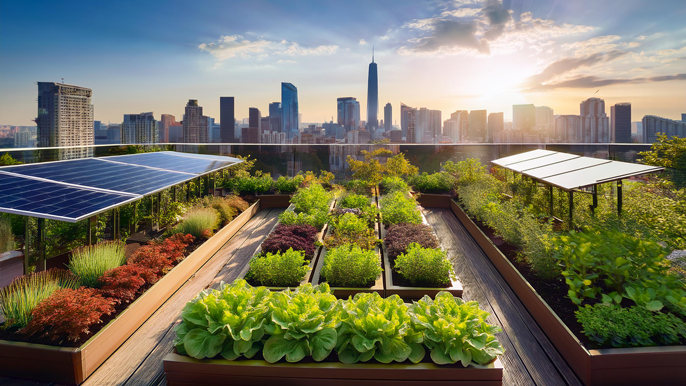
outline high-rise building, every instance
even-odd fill
[[[573,143],[581,142],[581,117],[578,115],[554,115],[554,133],[553,137],[554,141]]]
[[[387,131],[391,131],[392,127],[392,106],[389,101],[385,106],[384,109],[384,130]]]
[[[418,111],[416,118],[416,133],[415,131],[416,139],[416,143],[431,143],[433,138],[433,134],[429,131],[430,111],[428,108],[421,107]]]
[[[230,143],[235,142],[235,118],[234,101],[234,97],[220,97],[220,142],[225,143]]]
[[[174,121],[169,124],[168,133],[169,131],[169,143],[184,143],[183,130],[183,126],[182,122],[178,122]]]
[[[420,133],[417,129],[417,117],[418,113],[417,109],[413,108],[408,108],[406,114],[406,128],[407,132],[406,137],[406,143],[421,143],[420,138]]]
[[[248,127],[254,127],[259,129],[261,124],[261,117],[262,119],[261,113],[259,109],[254,107],[250,107],[249,110],[249,120]]]
[[[471,110],[469,113],[469,130],[468,135],[470,141],[479,142],[484,142],[486,139],[487,129],[487,110]]]
[[[208,136],[207,117],[203,115],[203,108],[198,105],[198,101],[190,99],[185,108],[185,113],[183,121],[183,143],[208,143]]]
[[[452,127],[452,133],[448,136],[452,137],[454,142],[461,142],[465,141],[468,137],[469,127],[469,111],[465,110],[457,110],[451,114],[451,121],[455,122]]]
[[[110,144],[121,144],[121,128],[120,124],[109,124],[107,130],[107,143]]]
[[[581,142],[588,143],[606,143],[610,142],[609,127],[609,120],[605,111],[605,103],[603,99],[597,98],[590,98],[580,103],[581,129],[581,133],[582,135]]]
[[[428,132],[432,135],[432,142],[440,142],[442,135],[442,112],[439,110],[429,110],[429,128]]]
[[[619,103],[611,106],[610,129],[611,142],[616,143],[631,143],[631,103]]]
[[[407,142],[410,143],[408,135],[407,137],[408,125],[409,122],[408,117],[409,111],[414,110],[416,111],[416,109],[412,107],[408,106],[401,102],[401,127],[402,135],[407,138]]]
[[[492,113],[488,114],[488,124],[487,137],[486,142],[493,142],[494,136],[504,130],[504,112],[499,112],[497,113]]]
[[[282,132],[281,125],[281,102],[272,102],[269,105],[270,132],[278,133]]]
[[[536,116],[536,123],[535,127],[537,134],[549,137],[554,136],[554,111],[550,107],[544,106],[535,106]]]
[[[121,128],[121,139],[123,144],[149,144],[158,142],[158,122],[155,120],[152,112],[145,112],[147,113],[133,114],[125,114],[124,117]]]
[[[299,135],[299,114],[297,88],[293,84],[282,82],[281,85],[281,99],[282,125],[281,123],[282,131],[287,134],[287,139],[292,139],[294,137]]]
[[[91,103],[92,89],[62,83],[48,82],[38,82],[38,110],[36,119],[37,127],[37,141],[39,147],[61,147],[94,145],[94,111]],[[78,158],[92,155],[92,148],[81,148],[60,150],[59,159]]]
[[[170,140],[169,128],[172,124],[177,126],[182,124],[175,121],[175,116],[170,114],[162,114],[159,124],[159,128],[158,141],[164,143],[175,142]]]
[[[671,119],[659,117],[651,115],[647,115],[643,117],[642,124],[642,133],[643,143],[656,143],[658,135],[662,134],[671,137],[677,137],[686,138],[686,122],[673,120]]]
[[[346,131],[358,130],[360,122],[360,106],[358,101],[353,97],[341,97],[337,99],[337,122],[344,127]]]
[[[244,127],[240,130],[242,130],[242,134],[241,138],[243,143],[259,143],[259,127]]]
[[[368,131],[373,132],[378,128],[378,80],[377,65],[374,61],[374,52],[372,56],[372,61],[369,65],[368,82],[367,109],[367,125]]]
[[[681,116],[681,120],[682,122],[686,122],[686,113],[682,113]]]
[[[536,110],[534,104],[526,104],[522,105],[513,105],[513,130],[517,130],[521,131],[530,132],[534,127],[536,123]]]

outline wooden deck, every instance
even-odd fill
[[[482,308],[491,313],[490,322],[501,326],[503,330],[499,338],[506,351],[501,359],[505,368],[503,384],[508,386],[521,385],[571,385],[576,386],[581,384],[492,265],[484,253],[449,209],[425,209],[427,220],[435,229],[442,244],[455,264],[457,274],[464,287],[463,299],[478,301]],[[204,288],[217,286],[221,281],[232,282],[248,262],[253,252],[275,224],[281,209],[265,209],[260,212],[243,227],[221,250],[187,282],[121,347],[83,384],[88,386],[103,385],[166,385],[162,363],[163,357],[172,350],[172,341],[175,335],[173,328],[178,323],[180,312],[184,304]],[[59,386],[52,383],[4,378],[0,377],[0,386]],[[37,372],[41,366],[36,363]]]

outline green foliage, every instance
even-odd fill
[[[399,191],[403,193],[409,193],[410,189],[409,185],[402,178],[395,176],[389,176],[382,179],[380,185],[386,193],[390,193],[394,192]]]
[[[422,333],[424,343],[431,351],[431,359],[438,364],[451,364],[459,362],[465,367],[473,363],[485,365],[494,361],[498,355],[503,354],[503,349],[494,335],[502,330],[497,326],[488,324],[486,320],[490,313],[480,310],[477,302],[466,302],[446,292],[439,292],[433,300],[427,296],[410,306],[413,324],[415,330]]]
[[[23,163],[19,161],[14,158],[8,153],[7,152],[2,154],[2,156],[0,156],[0,166],[3,166],[18,165]]]
[[[381,274],[380,259],[376,250],[366,250],[357,245],[348,244],[327,251],[321,271],[321,275],[329,285],[336,287],[360,287],[369,288]]]
[[[461,186],[465,186],[476,182],[488,175],[486,166],[482,165],[478,159],[471,158],[455,163],[449,161],[443,165],[443,169],[448,173],[452,174],[457,180],[457,184]]]
[[[677,317],[670,313],[652,312],[640,307],[625,308],[615,305],[597,304],[593,306],[587,305],[576,311],[577,320],[583,325],[583,333],[594,342],[604,347],[610,346],[615,347],[639,347],[661,345],[670,345],[679,344],[682,339],[686,339],[686,323]]]
[[[419,363],[426,353],[422,344],[422,334],[414,331],[408,311],[408,307],[397,294],[384,299],[377,292],[372,293],[358,293],[354,297],[342,302],[342,308],[340,316],[341,322],[337,330],[337,342],[335,347],[339,360],[344,363],[366,362],[373,358],[382,363],[403,362],[409,358],[414,363]]]
[[[299,174],[291,178],[291,177],[280,176],[274,184],[274,186],[277,192],[283,194],[289,194],[295,192],[305,179],[303,175]]]
[[[418,224],[422,223],[422,218],[416,201],[412,198],[408,197],[406,193],[398,191],[385,195],[380,202],[381,221],[387,226],[393,224],[405,223]]]
[[[236,194],[243,195],[252,195],[269,193],[274,185],[274,181],[269,173],[264,174],[260,171],[256,171],[254,176],[248,175],[239,175],[229,180],[225,183],[225,187],[233,190]]]
[[[214,230],[218,227],[219,221],[219,215],[214,209],[208,208],[199,208],[188,211],[181,222],[174,228],[173,233],[190,234],[196,238],[209,238]]]
[[[353,178],[364,181],[370,186],[373,186],[379,183],[383,177],[386,168],[381,163],[378,158],[384,156],[389,157],[392,153],[386,149],[377,149],[371,152],[364,150],[360,151],[364,157],[364,160],[358,160],[349,155],[347,159],[349,167],[353,172]]]
[[[336,298],[330,291],[328,285],[324,284],[316,286],[307,284],[299,287],[294,291],[284,291],[273,294],[268,306],[272,312],[271,321],[266,327],[266,331],[271,335],[264,345],[263,356],[267,362],[274,363],[285,357],[288,362],[297,362],[310,355],[315,361],[322,361],[327,357],[336,345],[337,337],[335,328],[339,321],[340,306]]]
[[[253,288],[243,280],[237,280],[231,285],[221,284],[219,290],[209,289],[201,292],[197,297],[186,304],[182,311],[182,321],[176,328],[177,338],[173,341],[178,353],[198,359],[212,358],[220,354],[226,359],[233,360],[243,356],[250,359],[261,350],[263,346],[262,340],[265,334],[265,326],[268,322],[271,312],[268,305],[272,293],[264,287]]]
[[[448,193],[454,188],[457,182],[456,178],[446,172],[438,172],[431,175],[425,172],[420,175],[411,176],[408,180],[409,184],[414,187],[418,191],[424,193]]]
[[[263,256],[257,256],[250,261],[250,269],[245,276],[260,285],[283,287],[293,287],[298,285],[304,278],[308,271],[308,266],[306,265],[304,252],[299,251],[295,251],[290,247],[286,252],[280,253],[268,253]]]
[[[456,279],[451,262],[447,259],[446,252],[440,249],[428,248],[424,248],[420,245],[416,243],[411,243],[406,252],[396,257],[394,269],[403,278],[410,282],[412,286],[445,287],[450,285],[450,279]]]
[[[68,267],[79,279],[81,285],[93,288],[97,288],[101,286],[99,279],[106,271],[120,266],[126,262],[124,242],[116,241],[108,241],[89,246],[81,247],[73,250]]]
[[[682,187],[686,186],[686,138],[674,137],[668,137],[665,135],[659,135],[656,142],[651,145],[651,150],[639,153],[643,157],[642,162],[646,164],[668,168],[667,172],[672,178],[674,182],[678,187]]]
[[[370,205],[370,201],[368,197],[363,195],[354,194],[350,194],[344,197],[343,197],[341,201],[339,206],[342,208],[351,208],[364,209]]]
[[[178,202],[170,202],[166,208],[160,214],[160,225],[163,227],[171,226],[177,223],[181,220],[187,209],[185,203],[176,201]]]
[[[19,277],[15,279],[7,286],[0,289],[0,312],[5,318],[5,328],[14,327],[22,328],[27,326],[31,319],[31,313],[39,303],[50,296],[57,290],[63,288],[77,288],[79,284],[78,278],[66,270],[51,269],[51,270],[40,272]]]
[[[286,225],[310,225],[314,227],[319,230],[326,224],[328,220],[328,216],[326,212],[321,211],[317,211],[313,214],[299,213],[297,214],[293,211],[285,211],[279,215],[279,223]]]
[[[404,153],[400,153],[388,159],[385,165],[385,171],[388,176],[402,177],[403,176],[412,176],[418,173],[418,168],[410,163],[405,157]]]
[[[326,191],[321,184],[313,184],[308,187],[304,188],[298,190],[295,195],[291,198],[290,202],[294,205],[294,209],[296,213],[314,214],[314,212],[320,212],[322,211],[328,213],[330,203],[333,198],[333,194]]]
[[[4,218],[0,218],[0,253],[2,253],[13,250],[15,243],[14,236],[12,232],[12,228],[10,220]]]
[[[326,248],[333,248],[348,244],[354,244],[364,249],[373,249],[378,244],[378,238],[373,229],[368,226],[368,221],[352,213],[346,213],[342,215],[332,218],[331,223],[333,235],[329,236],[325,241]]]

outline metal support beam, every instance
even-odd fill
[[[205,196],[209,194],[209,182],[210,178],[209,174],[205,176],[205,182],[203,192],[203,196]]]
[[[618,180],[617,183],[617,208],[618,216],[621,216],[622,212],[623,198],[622,184],[622,180]]]
[[[132,230],[131,232],[132,234],[136,232],[137,230],[137,221],[138,221],[137,217],[138,201],[137,201],[133,203],[133,214],[132,219],[133,217],[132,226]]]
[[[174,185],[172,188],[172,202],[176,202],[177,200],[177,185]]]
[[[160,228],[160,217],[161,211],[162,197],[162,193],[158,191],[157,196],[157,203],[155,216],[156,220],[156,225],[158,231]]]
[[[591,207],[591,213],[594,214],[595,214],[595,210],[598,206],[598,198],[597,185],[593,185],[592,190],[592,195],[593,201]]]
[[[570,190],[568,193],[569,209],[569,214],[568,225],[570,230],[573,229],[573,216],[574,206],[573,195],[573,191]]]
[[[30,217],[25,217],[25,223],[24,246],[24,273],[25,275],[29,273],[29,266],[30,246],[29,248],[30,242]]]
[[[116,208],[112,210],[110,222],[111,221],[110,227],[111,225],[112,239],[113,240],[117,240],[117,234],[116,236],[117,230],[116,212]]]
[[[551,185],[549,185],[549,214],[551,221],[554,216],[554,205],[553,186]]]
[[[186,192],[186,202],[190,202],[191,198],[190,187],[190,182],[186,182],[185,184]]]
[[[39,256],[36,271],[46,271],[46,256],[45,233],[45,226],[46,220],[42,218],[38,218],[38,234],[37,232],[38,250]]]
[[[95,228],[97,224],[97,215],[95,215],[88,218],[87,223],[86,245],[91,245],[95,244]]]

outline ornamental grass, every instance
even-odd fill
[[[73,250],[71,259],[67,267],[80,279],[80,284],[87,287],[99,288],[102,283],[98,279],[107,271],[122,265],[126,262],[124,243],[119,241],[106,241],[90,246],[86,246]]]

